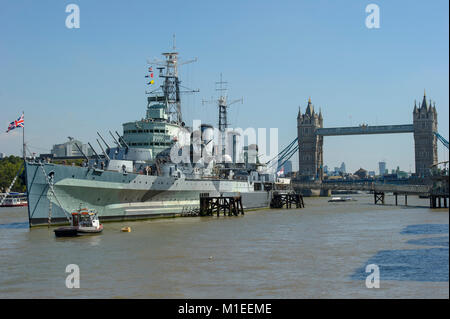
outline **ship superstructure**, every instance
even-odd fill
[[[146,113],[144,118],[138,121],[128,122],[123,124],[123,135],[117,139],[117,147],[110,150],[108,156],[113,159],[124,159],[133,158],[150,163],[155,163],[156,155],[172,147],[175,142],[179,140],[188,140],[190,132],[182,120],[181,103],[181,99],[180,94],[188,92],[198,92],[195,90],[182,90],[180,81],[178,77],[178,66],[196,61],[196,59],[179,63],[178,52],[174,51],[161,54],[166,58],[163,60],[154,60],[150,62],[149,71],[146,77],[151,88],[155,87],[154,68],[156,65],[159,72],[158,76],[162,80],[162,84],[158,87],[148,92]],[[131,149],[132,156],[126,156],[128,153],[123,152],[123,148]]]

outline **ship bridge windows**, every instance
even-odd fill
[[[173,144],[170,142],[133,142],[128,144],[131,146],[170,146]]]
[[[124,130],[124,134],[145,133],[157,133],[168,134],[169,132],[169,130],[167,129],[161,129],[157,128],[159,129],[149,129],[131,130]]]

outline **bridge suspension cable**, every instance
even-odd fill
[[[298,137],[297,137],[287,146],[274,157],[267,162],[266,161],[266,165],[269,165],[269,163],[271,163],[270,165],[272,165],[276,160],[283,156],[293,147],[295,143],[298,139]]]
[[[270,167],[274,166],[277,162],[277,170],[285,164],[293,155],[297,150],[298,152],[298,144],[296,144],[298,140],[298,136],[287,146],[281,151],[273,158],[269,160],[269,161],[265,163]]]
[[[297,144],[294,148],[281,159],[279,159],[279,163],[277,167],[277,170],[281,168],[294,154],[298,151],[299,147]]]
[[[437,132],[433,132],[434,134],[443,145],[448,149],[449,149],[449,142],[441,135]]]

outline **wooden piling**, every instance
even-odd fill
[[[287,194],[279,193],[274,193],[271,201],[270,206],[272,208],[281,208],[286,207],[286,209],[292,208],[292,205],[295,204],[295,208],[304,208],[304,202],[303,197],[301,194],[293,193],[285,193]]]
[[[215,211],[218,218],[222,212],[224,216],[238,216],[239,214],[244,215],[244,211],[241,196],[223,197],[224,196],[216,197],[204,196],[200,198],[200,216],[212,216]]]
[[[450,197],[447,195],[432,195],[431,193],[430,198],[430,208],[446,208],[448,207],[447,200]]]

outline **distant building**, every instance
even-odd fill
[[[328,167],[326,164],[323,168],[324,175],[325,174],[329,175],[328,174],[329,172],[328,171]]]
[[[397,174],[398,178],[409,178],[410,176],[411,175],[407,172],[403,171],[398,171]]]
[[[340,168],[340,173],[345,174],[346,172],[346,167],[344,162],[342,162]]]
[[[361,168],[355,172],[354,175],[355,175],[362,179],[367,178],[368,174],[367,175],[367,170],[366,170],[362,168]]]
[[[86,144],[84,144],[80,141],[69,137],[69,141],[62,144],[57,144],[53,145],[51,152],[55,157],[66,157],[79,156],[83,156],[75,144],[79,145],[78,146],[86,156],[92,156],[93,152],[91,148]]]
[[[286,161],[288,162],[284,163],[283,168],[284,166],[284,174],[285,176],[290,173],[292,172],[292,162],[290,161]]]
[[[382,176],[386,174],[386,162],[380,162],[378,163],[379,167],[379,175]]]
[[[374,171],[369,171],[368,174],[369,177],[374,177],[376,174],[376,172]]]
[[[0,153],[0,159],[3,159],[5,157],[5,153]]]

